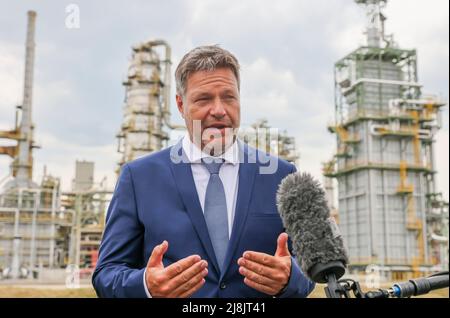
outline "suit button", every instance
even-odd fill
[[[221,290],[226,289],[227,286],[223,281],[220,285],[220,289],[223,289]]]

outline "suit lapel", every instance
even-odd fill
[[[239,186],[232,232],[225,259],[224,264],[225,271],[221,275],[221,279],[223,278],[230,268],[230,264],[238,244],[247,218],[250,201],[257,169],[256,158],[256,153],[246,145],[240,145],[241,154],[240,158],[239,177]]]
[[[190,164],[182,149],[181,141],[171,150],[171,168],[175,179],[175,183],[177,187],[188,214],[204,248],[216,271],[222,279],[228,271],[243,230],[246,221],[255,178],[257,170],[257,164],[256,151],[244,144],[240,144],[239,186],[232,232],[226,254],[224,264],[225,271],[221,273],[217,262],[212,244],[210,239],[208,230],[197,194]]]
[[[181,142],[176,145],[171,153],[171,166],[174,176],[176,185],[192,223],[209,258],[216,271],[220,274],[220,271],[209,235],[207,227],[197,193],[192,173],[191,166],[182,150]],[[179,162],[181,157],[183,159]]]

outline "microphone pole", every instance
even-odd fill
[[[334,273],[330,273],[332,274],[327,275],[328,284],[325,288],[325,293],[327,298],[344,298],[342,297],[348,298],[348,293],[342,285],[338,283],[338,281]]]
[[[378,291],[370,291],[365,294],[365,298],[387,298],[391,297],[404,298],[408,298],[412,296],[416,296],[426,294],[433,290],[435,290],[449,287],[449,271],[435,274],[425,278],[412,279],[406,282],[396,283],[390,288],[386,290],[379,289]]]

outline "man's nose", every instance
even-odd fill
[[[226,114],[225,108],[223,103],[220,98],[215,98],[212,106],[210,110],[210,115],[216,118],[223,118]]]

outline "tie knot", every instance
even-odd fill
[[[202,160],[203,165],[206,167],[210,174],[219,174],[220,168],[224,162],[224,160],[222,159],[212,158],[208,157],[203,159]]]

